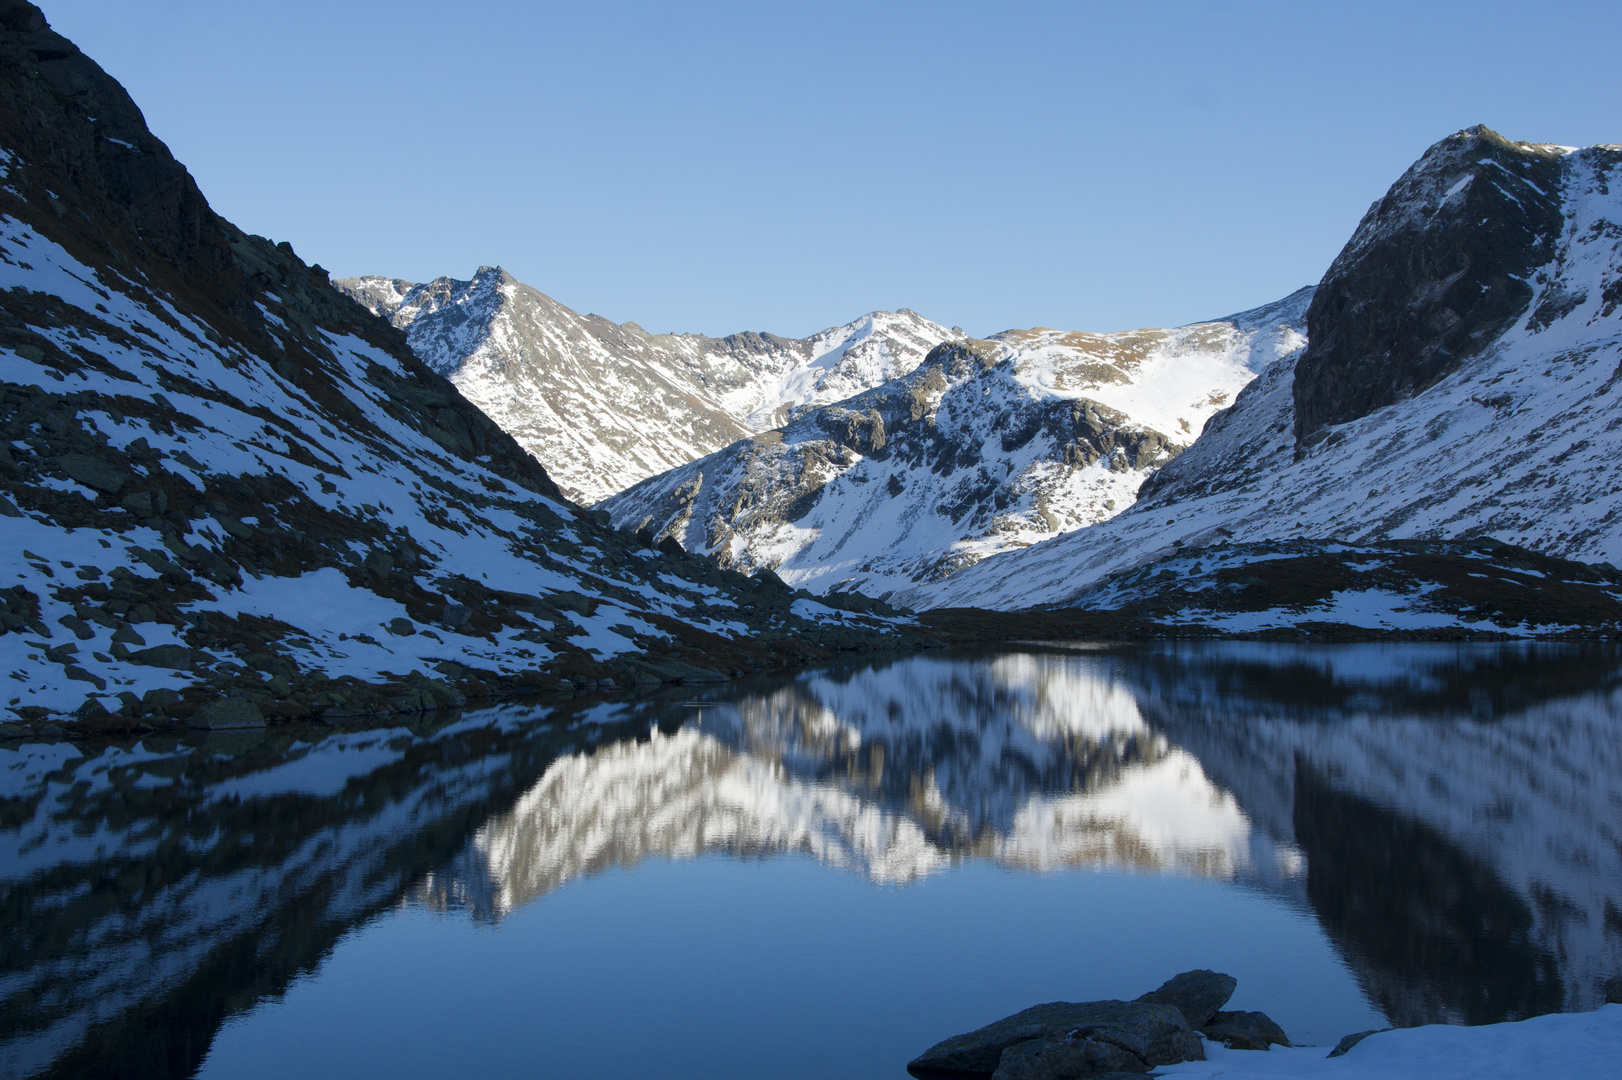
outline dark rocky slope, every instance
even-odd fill
[[[1357,233],[1328,270],[1307,313],[1309,346],[1297,365],[1293,387],[1297,443],[1308,444],[1328,426],[1347,422],[1427,389],[1500,336],[1538,295],[1532,276],[1553,257],[1564,222],[1561,149],[1515,143],[1479,125],[1434,145],[1367,213]],[[1575,306],[1564,293],[1543,296],[1538,317],[1545,323]]]

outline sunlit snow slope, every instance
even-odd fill
[[[1579,562],[1622,561],[1622,468],[1616,452],[1622,413],[1622,147],[1565,148],[1512,142],[1476,127],[1436,144],[1375,204],[1317,289],[1307,316],[1309,348],[1277,356],[1187,452],[1153,478],[1132,510],[1102,525],[985,561],[954,577],[912,589],[901,598],[923,606],[973,605],[1008,609],[1069,602],[1107,575],[1155,560],[1173,551],[1238,541],[1494,538]]]
[[[411,354],[402,335],[342,295],[283,245],[245,234],[215,214],[121,88],[27,5],[11,4],[0,21],[0,548],[0,668],[9,680],[8,704],[22,717],[75,712],[85,719],[186,717],[218,724],[263,722],[263,716],[431,706],[575,673],[585,679],[637,677],[627,661],[640,656],[671,678],[683,657],[726,669],[769,663],[772,650],[821,656],[832,632],[856,632],[852,618],[697,560],[651,552],[565,500],[530,455]]]
[[[1196,439],[1208,418],[1226,405],[1259,372],[1304,346],[1302,327],[1311,289],[1304,289],[1281,302],[1228,318],[1179,328],[1096,334],[1041,329],[1005,332],[985,341],[957,341],[938,347],[916,371],[848,400],[808,412],[795,422],[650,479],[603,503],[617,525],[667,536],[739,569],[774,568],[787,582],[816,591],[853,590],[882,595],[945,577],[996,552],[1018,548],[1108,519],[1132,504],[1143,481]]]
[[[344,279],[336,285],[407,333],[412,349],[542,461],[567,495],[585,504],[595,503],[646,477],[683,464],[755,432],[783,423],[798,409],[843,399],[915,369],[930,349],[954,334],[910,311],[878,312],[800,340],[747,332],[717,339],[693,334],[649,334],[634,323],[617,324],[596,315],[580,315],[498,268],[481,267],[470,282],[444,278],[420,285],[383,277]]]

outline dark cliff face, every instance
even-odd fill
[[[1550,260],[1563,226],[1560,151],[1511,141],[1480,125],[1437,143],[1372,207],[1319,286],[1307,315],[1309,346],[1295,370],[1295,438],[1299,452],[1323,437],[1325,427],[1355,419],[1427,389],[1493,340],[1525,312],[1533,296],[1530,275]]]
[[[366,420],[345,406],[327,371],[333,357],[322,332],[355,334],[401,361],[409,377],[388,388],[397,417],[430,434],[465,461],[485,458],[487,467],[537,493],[562,498],[542,467],[447,382],[414,359],[403,335],[332,287],[324,270],[304,264],[289,246],[245,233],[213,212],[188,171],[151,132],[129,94],[73,43],[50,29],[40,9],[22,0],[0,0],[0,147],[13,156],[0,197],[0,210],[32,226],[88,266],[113,270],[150,302],[163,296],[225,340],[255,355],[278,357],[278,370],[317,400],[350,414],[348,420],[364,428]],[[15,342],[34,314],[10,293],[0,297],[0,345]],[[285,323],[273,336],[260,304]]]

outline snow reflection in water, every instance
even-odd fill
[[[1295,873],[1301,861],[1291,845],[1259,840],[1233,796],[1210,783],[1197,759],[1145,725],[1132,693],[1106,672],[1078,665],[1073,657],[1017,655],[982,661],[919,660],[837,678],[815,675],[778,689],[689,709],[691,724],[667,734],[655,728],[648,742],[619,743],[558,759],[513,808],[482,827],[450,875],[427,883],[426,895],[452,897],[483,914],[500,915],[586,873],[647,858],[802,852],[884,883],[907,883],[972,856],[1031,870],[1100,866],[1277,880]]]
[[[702,710],[659,700],[474,711],[453,722],[300,737],[281,731],[86,749],[66,744],[0,747],[0,1075],[183,1075],[199,1062],[227,1015],[285,991],[353,928],[412,901],[497,921],[575,878],[649,859],[802,853],[884,884],[914,884],[970,859],[1021,871],[1111,867],[1245,883],[1312,911],[1374,1005],[1398,1023],[1492,1020],[1594,1004],[1601,976],[1622,969],[1622,707],[1614,652],[1524,647],[1299,648],[1243,645],[1108,653],[1024,652],[969,659],[914,658],[714,691]]]

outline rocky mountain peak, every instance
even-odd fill
[[[1017,548],[1104,520],[1130,506],[1144,479],[1173,459],[1258,371],[1302,346],[1299,329],[1310,289],[1261,310],[1184,328],[1088,334],[1041,330],[1008,331],[986,340],[953,333],[932,347],[915,369],[848,398],[799,410],[778,427],[631,487],[600,504],[614,522],[710,555],[723,565],[750,570],[766,567],[803,588],[882,594],[949,576],[995,552]],[[850,343],[840,362],[867,346],[862,319],[830,334]],[[899,312],[865,317],[903,322]]]
[[[364,306],[407,332],[411,347],[430,368],[445,375],[551,470],[571,498],[593,504],[636,482],[788,420],[806,410],[856,394],[913,370],[932,346],[953,335],[912,311],[875,312],[798,340],[754,330],[717,338],[696,334],[650,334],[635,322],[617,323],[597,315],[581,315],[497,267],[483,266],[467,281],[445,277],[418,286],[387,277],[351,278],[334,283]]]
[[[1329,426],[1350,421],[1428,388],[1494,339],[1528,309],[1533,297],[1532,274],[1550,260],[1563,226],[1561,183],[1565,148],[1511,141],[1481,125],[1435,143],[1371,208],[1319,286],[1307,315],[1309,347],[1295,370],[1295,434],[1299,451],[1325,436]]]
[[[518,280],[500,266],[481,266],[476,271],[472,279],[473,285],[488,288],[498,288],[502,286],[518,284]]]

